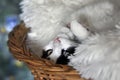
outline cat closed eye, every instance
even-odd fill
[[[50,50],[47,50],[47,54],[48,56],[52,54],[53,50],[52,49],[48,49]]]
[[[41,58],[48,58],[50,54],[51,55],[53,51],[52,49],[48,49],[50,50],[45,51],[47,50],[43,50]]]

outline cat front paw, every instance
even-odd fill
[[[86,39],[89,35],[89,32],[85,27],[75,20],[70,23],[70,28],[73,33],[78,39],[78,40],[82,40]]]

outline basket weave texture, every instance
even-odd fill
[[[26,28],[24,22],[22,22],[14,28],[9,34],[8,41],[8,46],[10,51],[16,59],[17,59],[26,63],[34,76],[34,80],[87,80],[85,79],[80,77],[80,76],[77,71],[76,71],[72,68],[66,65],[62,65],[54,64],[51,62],[47,60],[43,59],[40,58],[32,54],[32,51],[26,46],[26,42],[27,34],[28,33],[30,29]]]

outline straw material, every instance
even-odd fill
[[[9,37],[8,44],[10,52],[12,53],[15,58],[26,63],[34,76],[34,80],[87,80],[85,79],[80,77],[80,75],[72,68],[66,65],[62,65],[54,64],[51,62],[47,60],[43,59],[40,58],[32,54],[32,51],[26,46],[26,42],[27,34],[29,31],[29,29],[25,27],[25,25],[23,22],[21,23],[13,29],[13,31],[9,33]]]

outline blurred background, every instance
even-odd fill
[[[31,73],[27,67],[24,63],[20,62],[19,61],[14,59],[10,53],[7,46],[8,34],[13,28],[15,25],[19,24],[20,20],[19,19],[19,14],[21,13],[19,3],[22,0],[0,0],[0,80],[33,80],[33,75],[32,77]]]

